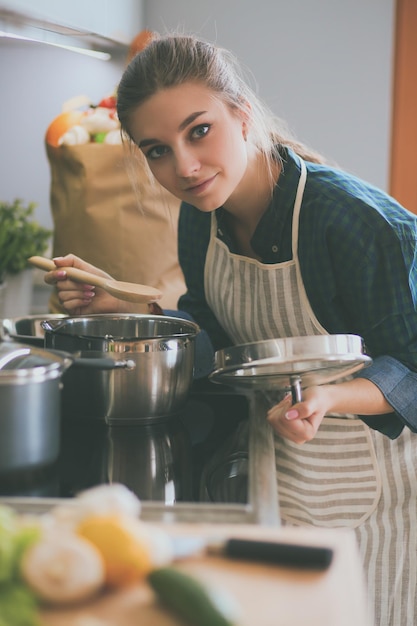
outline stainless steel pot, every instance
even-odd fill
[[[22,344],[0,342],[0,474],[49,465],[57,460],[60,447],[60,438],[61,378],[64,372],[72,363],[72,358]]]
[[[4,318],[0,320],[0,340],[7,341],[11,340],[36,346],[40,348],[44,348],[44,331],[41,326],[41,322],[47,319],[62,319],[68,317],[68,315],[45,313],[43,314],[23,316],[8,318]]]
[[[154,315],[119,315],[108,314],[72,317],[60,320],[46,320],[40,324],[45,331],[45,347],[78,354],[83,358],[96,358],[119,359],[124,355],[137,366],[130,370],[101,371],[92,369],[83,371],[72,367],[63,378],[63,413],[65,417],[88,419],[104,419],[108,424],[119,425],[154,421],[179,413],[187,399],[193,379],[195,338],[200,328],[194,323],[177,317]]]

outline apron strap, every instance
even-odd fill
[[[299,157],[300,162],[301,172],[298,184],[293,213],[292,236],[292,245],[293,259],[296,260],[298,259],[298,242],[299,220],[300,211],[307,177],[307,173],[306,166],[304,160]]]

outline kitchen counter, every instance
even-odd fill
[[[196,525],[181,524],[169,526],[170,534],[190,534],[252,537],[313,545],[324,545],[333,548],[334,554],[330,567],[323,571],[307,570],[239,561],[213,556],[203,556],[193,557],[177,563],[176,567],[211,585],[224,590],[235,599],[241,615],[239,626],[336,626],[372,626],[365,591],[365,587],[353,531],[284,528],[260,530],[258,526],[249,525],[218,525],[202,524]],[[90,623],[105,626],[136,626],[139,622],[143,626],[179,626],[183,623],[159,604],[149,587],[143,582],[117,593],[108,593],[87,605],[67,610],[47,610],[42,613],[42,626],[73,626]]]

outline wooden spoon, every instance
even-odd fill
[[[57,267],[52,260],[38,256],[32,256],[27,260],[33,265],[42,270],[49,271],[59,269],[65,271],[68,277],[74,281],[93,285],[103,289],[112,295],[122,300],[139,303],[147,303],[157,300],[162,297],[162,293],[157,289],[150,286],[114,280],[99,276],[89,272],[72,267]]]

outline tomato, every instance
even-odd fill
[[[107,108],[111,109],[115,109],[117,103],[116,96],[109,96],[104,98],[103,98],[97,106]]]

